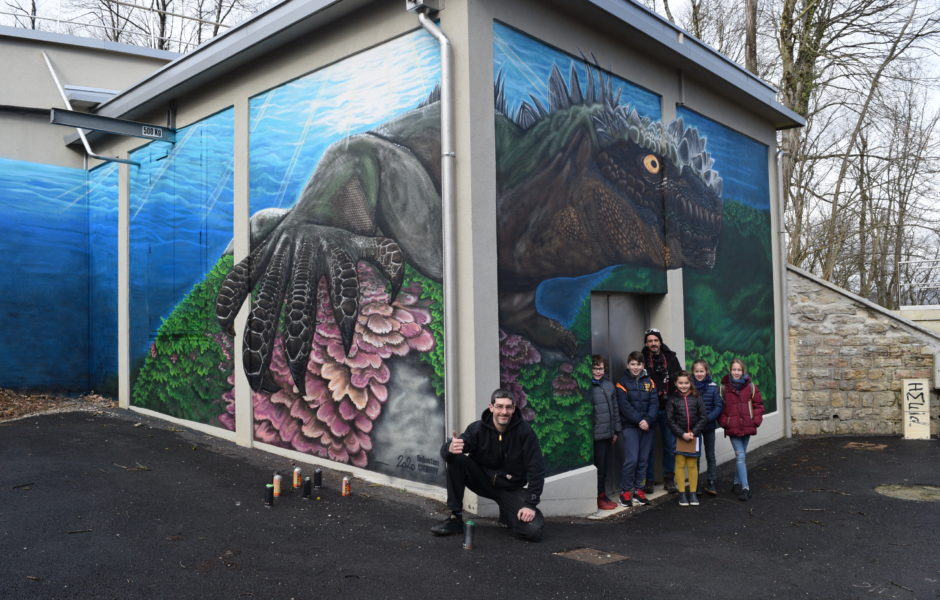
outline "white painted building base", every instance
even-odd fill
[[[561,516],[586,516],[596,511],[596,467],[590,465],[546,478],[539,508],[546,517]],[[483,517],[498,518],[498,509],[496,503],[490,499],[477,497],[475,502],[466,503],[465,508]],[[476,503],[475,509],[470,508]]]
[[[596,469],[592,464],[546,478],[539,508],[546,517],[587,517],[597,514],[596,499]],[[260,442],[253,442],[250,447],[289,459],[292,463],[316,465],[352,475],[366,482],[397,488],[442,503],[446,503],[446,489],[405,479],[398,478]],[[232,442],[236,441],[234,432],[214,426],[202,424],[173,417],[147,409],[131,406],[131,411],[163,420]],[[752,438],[748,448],[749,453],[753,450],[783,437],[783,419],[781,410],[765,416],[763,424]],[[498,510],[494,501],[478,497],[467,490],[464,509],[485,518],[497,518]],[[720,428],[716,431],[716,458],[719,465],[734,460],[734,453],[730,443]],[[339,488],[340,482],[324,481],[326,486]],[[707,467],[703,458],[700,464],[703,471]]]

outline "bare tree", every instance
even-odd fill
[[[746,0],[745,5],[745,68],[754,74],[758,74],[757,47],[757,22],[758,4],[757,0]]]
[[[36,0],[29,0],[28,6],[24,6],[20,3],[16,3],[7,1],[5,5],[8,10],[12,14],[17,26],[23,27],[34,30],[39,29],[38,24],[38,13]]]
[[[782,104],[806,118],[805,128],[782,131],[785,224],[788,234],[788,260],[885,305],[895,305],[898,279],[911,274],[899,273],[898,264],[913,257],[937,256],[939,236],[927,202],[937,173],[937,158],[932,154],[936,132],[936,116],[927,112],[926,89],[932,82],[915,65],[934,49],[940,32],[938,17],[918,0],[763,0],[745,0],[745,11],[718,0],[692,0],[678,20],[682,27],[756,74],[777,83]]]

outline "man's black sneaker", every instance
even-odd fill
[[[740,501],[748,501],[751,497],[752,495],[750,490],[751,489],[745,488],[743,489],[742,489],[738,497]]]
[[[431,531],[434,535],[443,536],[462,534],[464,531],[464,523],[462,519],[452,514],[450,517],[431,527]]]
[[[646,494],[653,494],[654,492],[654,484],[651,482],[647,482],[644,486],[642,491]]]
[[[679,491],[673,479],[666,479],[664,482],[664,489],[669,493],[675,493]]]

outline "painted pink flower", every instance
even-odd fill
[[[559,365],[559,374],[553,379],[552,383],[553,391],[555,396],[567,396],[578,395],[579,390],[577,382],[571,375],[573,371],[573,364],[566,362]]]
[[[404,356],[413,351],[425,353],[434,347],[434,338],[428,326],[432,318],[426,301],[420,301],[421,287],[416,282],[402,289],[391,304],[385,285],[371,266],[360,264],[357,268],[360,280],[360,310],[351,347],[347,356],[329,301],[325,279],[320,281],[315,329],[305,380],[306,393],[302,395],[293,383],[283,350],[283,341],[279,333],[276,338],[270,367],[271,375],[281,389],[273,393],[254,392],[252,396],[255,422],[255,437],[260,441],[363,467],[368,464],[368,454],[372,449],[371,430],[389,396],[387,386],[391,375],[386,360],[394,356]]]
[[[508,334],[500,328],[499,334],[500,352],[500,378],[501,386],[512,393],[521,416],[528,421],[534,420],[535,413],[528,405],[526,392],[518,381],[519,373],[522,367],[526,365],[538,363],[541,359],[539,352],[527,339],[515,334]]]

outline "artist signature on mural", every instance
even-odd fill
[[[396,468],[404,470],[417,471],[422,473],[437,474],[440,470],[440,460],[436,458],[431,458],[420,455],[413,456],[398,455]]]

